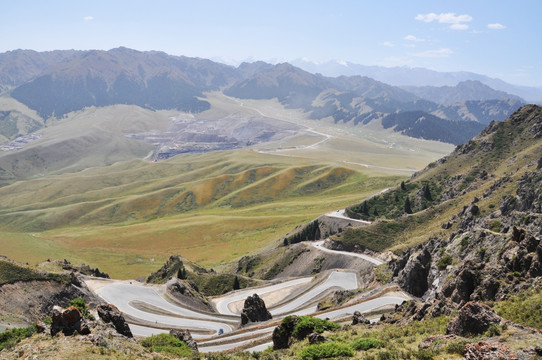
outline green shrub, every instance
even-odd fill
[[[192,355],[192,351],[186,344],[175,337],[166,333],[162,333],[164,334],[154,335],[141,340],[140,344],[151,351],[160,352],[164,352],[172,354],[179,357],[188,357]]]
[[[354,350],[349,346],[345,344],[331,342],[329,343],[323,343],[319,344],[311,345],[303,349],[298,355],[302,360],[311,359],[322,359],[327,358],[348,357],[354,355]]]
[[[448,353],[453,354],[457,354],[463,356],[464,356],[465,352],[465,348],[466,346],[469,342],[465,340],[461,339],[457,339],[452,341],[446,346],[445,351]]]
[[[487,332],[486,332],[488,337],[492,337],[501,335],[501,329],[498,325],[494,324],[493,324],[488,328]]]
[[[311,333],[315,332],[320,333],[326,330],[334,330],[339,328],[339,325],[327,320],[317,318],[310,316],[301,316],[296,324],[292,333],[293,337],[299,339],[303,339]]]
[[[422,360],[432,360],[436,353],[428,349],[419,349],[418,351],[414,353],[414,357],[417,359]]]
[[[498,220],[494,220],[490,225],[489,227],[491,231],[496,232],[500,232],[501,230],[502,225],[500,221]]]
[[[464,251],[466,247],[467,247],[469,242],[469,238],[468,236],[464,236],[461,240],[460,243],[461,251]]]
[[[94,317],[89,313],[87,304],[86,306],[85,299],[80,297],[74,299],[70,301],[70,306],[74,306],[75,307],[80,311],[84,318]]]
[[[33,325],[25,328],[17,328],[5,331],[0,333],[0,351],[6,348],[10,348],[22,340],[31,336],[36,332],[36,327],[37,326]]]
[[[447,266],[452,264],[453,260],[453,258],[448,254],[444,254],[438,262],[437,265],[440,270],[442,270],[446,268]]]
[[[372,338],[361,338],[354,341],[351,345],[351,347],[356,350],[364,350],[364,351],[368,350],[372,348],[379,348],[383,347],[384,343],[382,341]]]

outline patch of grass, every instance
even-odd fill
[[[398,234],[405,230],[408,224],[406,218],[401,221],[380,221],[368,226],[366,226],[355,228],[349,228],[337,236],[333,237],[334,240],[338,240],[351,245],[358,245],[376,251],[384,251],[396,243]]]
[[[244,288],[256,285],[255,281],[232,274],[224,274],[208,273],[204,274],[195,272],[188,272],[187,278],[195,283],[198,289],[203,295],[208,296],[222,295],[227,292],[234,290],[236,278],[238,282],[239,288]]]
[[[37,326],[33,325],[25,328],[18,328],[5,331],[0,333],[0,351],[6,348],[9,349],[15,345],[22,340],[31,336],[36,332],[36,327]]]
[[[380,348],[384,346],[384,344],[382,341],[372,338],[359,338],[352,343],[351,346],[353,349],[358,351],[361,350],[366,351],[373,348]]]
[[[70,283],[69,276],[61,274],[47,273],[43,273],[24,266],[20,266],[9,261],[0,260],[0,285],[22,281],[41,281],[50,280],[65,284]]]
[[[350,357],[354,355],[354,351],[352,348],[345,344],[333,342],[325,343],[310,345],[302,350],[298,355],[303,360],[311,359],[315,360],[320,359],[329,358]]]
[[[525,291],[517,295],[496,303],[494,307],[498,314],[504,318],[520,324],[533,327],[538,329],[542,329],[542,290],[539,289],[535,291]]]
[[[387,263],[385,263],[374,267],[374,270],[377,281],[378,281],[384,285],[390,283],[392,279],[393,273],[389,267]]]
[[[154,335],[146,338],[140,341],[141,345],[153,352],[163,352],[177,356],[183,358],[192,356],[192,350],[183,342],[171,335],[163,333],[163,334]]]

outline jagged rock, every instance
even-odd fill
[[[190,293],[188,287],[182,282],[178,279],[174,277],[170,279],[169,279],[166,284],[167,290],[173,293],[177,293],[183,295],[188,294]]]
[[[458,316],[450,321],[447,327],[446,334],[453,334],[461,336],[474,336],[483,333],[489,329],[490,325],[501,323],[502,318],[496,314],[494,310],[484,304],[475,302],[469,302],[460,309]]]
[[[531,264],[528,274],[531,277],[535,277],[542,276],[542,241],[541,241],[536,250],[536,252]]]
[[[115,305],[109,304],[104,303],[99,305],[97,309],[99,317],[106,323],[112,323],[118,333],[127,337],[133,337],[131,330],[126,322],[124,317],[120,311]]]
[[[353,315],[352,324],[352,325],[363,324],[370,324],[370,320],[369,320],[362,314],[358,311],[355,311]]]
[[[46,329],[46,325],[41,321],[36,321],[35,325],[37,333],[41,333],[45,332]]]
[[[468,268],[461,268],[458,274],[450,279],[450,281],[446,282],[442,289],[442,292],[445,296],[450,298],[452,302],[456,303],[461,305],[470,300],[470,297],[473,292],[478,284],[478,280],[475,271]]]
[[[516,353],[511,350],[503,344],[495,343],[491,343],[484,341],[479,341],[479,342],[466,345],[464,358],[467,360],[504,360],[517,359]]]
[[[431,256],[430,252],[424,248],[415,255],[409,257],[404,267],[398,275],[398,284],[405,290],[415,296],[421,297],[428,289],[428,277],[430,268]]]
[[[186,329],[171,329],[169,334],[184,342],[189,347],[194,351],[198,351],[197,343],[196,342],[192,337],[190,331]]]
[[[322,335],[318,333],[315,332],[308,335],[308,340],[310,344],[314,344],[324,342],[326,341],[326,338]]]
[[[256,294],[255,294],[246,298],[244,305],[241,315],[241,324],[245,325],[249,322],[255,322],[266,321],[272,318],[271,314],[267,309],[263,300]]]
[[[481,281],[479,294],[481,299],[493,301],[500,288],[500,284],[496,277],[488,276],[482,282]]]
[[[511,195],[507,195],[502,198],[500,202],[499,207],[500,210],[502,215],[507,216],[511,214],[511,213],[515,208],[516,202],[516,198]]]
[[[54,306],[51,318],[51,335],[53,336],[62,331],[64,335],[69,336],[74,335],[76,332],[82,335],[86,335],[90,333],[90,329],[87,323],[83,318],[81,312],[77,308],[72,306],[66,309],[64,309],[58,306]]]
[[[292,340],[292,334],[295,327],[298,321],[298,317],[294,315],[288,316],[282,320],[281,324],[276,327],[273,332],[272,338],[273,342],[273,347],[275,350],[288,348],[291,344]]]

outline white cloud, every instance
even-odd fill
[[[494,23],[492,24],[488,24],[487,27],[488,29],[497,30],[505,29],[507,27],[499,23]]]
[[[464,23],[472,22],[473,17],[467,14],[457,15],[454,13],[443,13],[439,14],[431,13],[426,14],[418,14],[415,18],[415,20],[423,21],[429,23],[435,21],[439,23],[447,24],[451,24],[450,28],[454,30],[463,30],[468,29],[468,25]]]
[[[450,27],[450,29],[457,30],[465,30],[469,28],[469,26],[468,25],[459,23],[460,24],[452,24]]]
[[[383,46],[388,47],[393,47],[396,45],[392,42],[386,41],[380,44]]]
[[[450,56],[453,52],[451,49],[447,48],[440,48],[442,49],[433,50],[429,50],[421,52],[415,53],[414,53],[409,54],[416,57],[433,58],[441,58]]]
[[[94,17],[92,16],[85,16],[83,19],[86,21],[90,21],[94,20]]]
[[[417,38],[416,36],[412,35],[408,35],[404,37],[405,40],[417,42],[424,42],[425,40],[426,39]]]

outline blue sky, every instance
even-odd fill
[[[142,1],[109,0],[27,1],[2,1],[2,11],[0,52],[18,49],[32,49],[40,51],[59,49],[109,49],[120,46],[143,50],[159,50],[175,55],[243,60],[287,61],[303,57],[315,61],[341,60],[368,65],[424,67],[440,71],[470,71],[496,77],[515,84],[535,86],[542,86],[542,38],[542,0],[490,1],[486,0],[418,1],[289,0],[257,1],[164,0]]]

